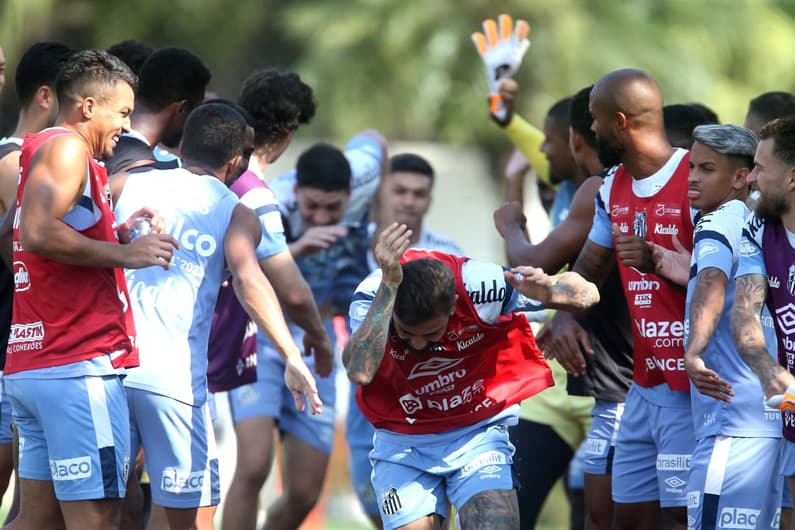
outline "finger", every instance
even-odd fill
[[[304,401],[303,401],[301,392],[294,389],[290,389],[291,392],[294,398],[294,401],[296,408],[299,412],[303,412],[305,409]]]
[[[499,37],[501,41],[510,40],[513,28],[513,24],[512,17],[506,14],[502,14],[498,16],[500,36]]]
[[[676,234],[672,235],[672,241],[673,245],[677,251],[677,252],[682,253],[687,253],[689,252],[686,248],[679,240]]]
[[[484,32],[489,48],[494,48],[498,43],[498,35],[496,22],[492,19],[485,19],[482,24]]]
[[[165,233],[154,234],[160,241],[167,243],[174,248],[179,249],[181,248],[179,243],[172,235]]]
[[[475,32],[471,34],[471,38],[477,50],[482,57],[487,53],[488,49],[485,36],[480,32]]]
[[[517,19],[516,24],[515,31],[516,39],[520,41],[525,40],[528,36],[530,32],[531,28],[528,22],[522,19]]]
[[[594,356],[595,352],[591,344],[589,335],[584,330],[580,329],[577,334],[577,342],[579,347],[589,355]]]

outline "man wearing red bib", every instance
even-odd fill
[[[7,217],[13,220],[13,260],[15,295],[4,382],[19,435],[20,513],[9,528],[69,528],[104,529],[117,527],[129,463],[130,434],[125,392],[121,383],[125,368],[138,365],[129,299],[121,267],[167,266],[176,242],[169,235],[152,234],[122,246],[118,239],[129,240],[129,225],[115,226],[106,171],[93,159],[111,155],[121,133],[128,130],[136,78],[121,61],[101,51],[89,50],[74,54],[63,67],[55,84],[60,111],[56,127],[25,137],[20,162],[21,171],[15,208]]]
[[[370,455],[373,465],[372,482],[379,500],[385,530],[410,526],[414,529],[437,528],[445,515],[445,501],[448,497],[459,513],[463,528],[492,529],[499,520],[511,528],[518,527],[518,509],[511,466],[513,450],[506,428],[518,421],[518,402],[552,385],[551,374],[526,320],[518,311],[545,306],[566,309],[583,309],[599,301],[596,287],[572,272],[553,277],[528,266],[506,271],[500,266],[427,250],[407,250],[411,233],[404,225],[394,224],[382,232],[374,252],[381,269],[359,284],[350,308],[352,335],[342,355],[350,380],[361,385],[356,398],[363,413],[376,428],[374,448]]]

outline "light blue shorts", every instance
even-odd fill
[[[777,438],[750,438],[730,437],[718,435],[699,440],[694,450],[687,488],[688,526],[705,530],[748,528],[779,528],[783,478],[780,473],[780,450],[781,440]]]
[[[379,501],[382,521],[386,530],[391,530],[434,513],[446,517],[446,498],[457,510],[476,494],[491,490],[511,490],[517,486],[512,468],[512,458],[515,447],[509,442],[508,427],[501,425],[489,425],[469,432],[447,444],[412,446],[411,436],[404,436],[404,443],[399,443],[400,438],[392,434],[383,437],[376,431],[371,459],[373,467],[371,480]]]
[[[353,487],[365,513],[369,515],[379,515],[380,509],[378,501],[370,479],[372,471],[369,455],[373,447],[373,435],[375,430],[371,423],[364,417],[354,396],[359,385],[351,384],[350,389],[349,406],[346,418],[346,440],[349,450],[349,473]]]
[[[593,475],[610,475],[612,471],[613,460],[619,427],[624,409],[624,403],[597,400],[592,411],[592,421],[591,428],[584,443],[584,472]]]
[[[294,398],[284,382],[284,362],[268,340],[260,336],[258,347],[257,381],[228,391],[232,418],[235,424],[251,417],[270,417],[276,419],[280,431],[287,432],[317,449],[329,454],[333,445],[336,395],[335,369],[328,378],[321,377],[315,372],[313,357],[303,357],[316,380],[320,398],[323,404],[322,413],[317,415],[310,414],[307,407],[304,412],[299,412],[295,407]],[[296,345],[303,345],[303,331],[293,325],[289,325]],[[333,342],[333,328],[329,320],[326,327]]]
[[[692,416],[689,408],[659,406],[645,399],[633,384],[628,392],[616,442],[612,473],[612,493],[614,501],[620,503],[635,503],[659,500],[661,507],[683,507],[687,505],[686,486],[695,440]]]
[[[11,444],[13,440],[13,433],[11,429],[11,424],[13,423],[12,410],[9,400],[5,394],[2,376],[4,372],[0,371],[0,445]]]
[[[57,499],[65,501],[124,498],[126,491],[126,483],[130,465],[130,427],[125,390],[119,375],[108,375],[55,379],[26,379],[22,378],[4,379],[5,395],[9,398],[19,435],[19,477],[27,479],[52,481]]]
[[[140,389],[127,388],[131,425],[131,447],[136,453],[140,445],[144,448],[145,466],[151,478],[152,499],[160,506],[175,508],[193,508],[217,505],[220,501],[219,467],[211,418],[208,404],[198,407],[189,405],[174,399]]]

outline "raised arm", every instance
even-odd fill
[[[270,339],[276,349],[285,361],[285,381],[293,396],[298,410],[303,410],[304,406],[301,396],[305,396],[312,412],[319,413],[322,406],[317,390],[315,380],[302,359],[301,354],[294,342],[284,319],[275,293],[270,283],[264,275],[256,258],[255,249],[261,237],[261,226],[258,218],[252,210],[239,203],[234,209],[230,225],[224,240],[224,250],[227,263],[233,278],[233,287],[242,306],[255,323]]]
[[[366,385],[371,382],[381,364],[389,334],[389,328],[397,292],[403,276],[400,259],[409,245],[411,232],[406,226],[393,223],[382,232],[378,239],[374,252],[382,271],[381,283],[362,323],[354,332],[343,351],[342,360],[350,380],[355,383]]]
[[[731,314],[732,333],[738,350],[747,364],[758,377],[764,392],[768,398],[777,394],[783,394],[789,386],[795,382],[795,378],[773,360],[766,348],[763,329],[760,316],[767,292],[767,280],[765,276],[760,274],[749,274],[741,276],[736,279],[735,296]]]
[[[580,274],[573,272],[567,272],[552,276],[548,275],[538,268],[523,266],[505,272],[505,278],[520,292],[526,297],[540,301],[549,308],[576,311],[584,310],[598,303],[600,298],[599,291],[595,284],[584,279]]]

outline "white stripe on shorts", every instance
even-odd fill
[[[704,494],[720,495],[722,483],[723,483],[731,446],[732,438],[720,435],[716,435],[707,470],[704,490]]]
[[[616,444],[619,428],[624,409],[625,403],[621,402],[616,404],[615,416],[614,420],[613,431],[611,439],[611,447],[614,447]]]
[[[97,448],[110,447],[114,446],[113,432],[106,399],[105,382],[102,376],[85,376],[85,381],[89,397],[92,420],[94,425],[97,443]]]

